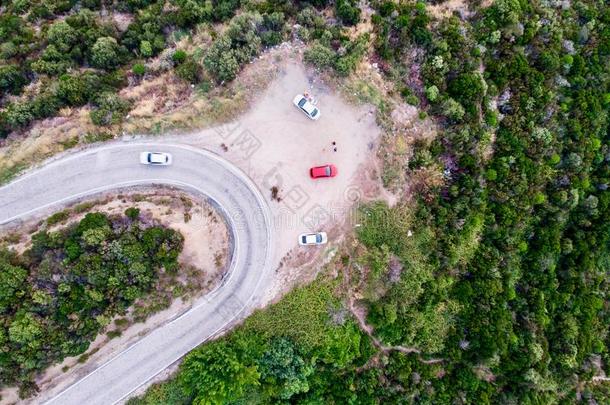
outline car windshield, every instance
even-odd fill
[[[303,107],[305,104],[307,100],[304,98],[303,98],[298,102],[298,106],[302,108],[303,108]]]
[[[318,109],[313,109],[312,113],[311,111],[311,116],[314,117],[318,114]]]
[[[302,237],[302,243],[307,243],[307,236],[305,235],[303,236]]]
[[[322,236],[319,234],[317,234],[316,237],[316,241],[317,243],[321,243],[322,241]]]
[[[325,175],[329,177],[330,177],[331,174],[331,170],[329,166],[326,166],[325,169]]]

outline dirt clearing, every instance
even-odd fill
[[[271,298],[288,287],[284,272],[298,278],[300,269],[317,258],[323,258],[331,254],[341,234],[338,230],[348,221],[352,221],[355,206],[360,200],[375,198],[381,194],[376,154],[380,130],[375,122],[375,108],[370,106],[355,106],[342,99],[335,90],[322,82],[318,73],[303,66],[299,57],[291,57],[279,62],[276,77],[267,90],[255,96],[249,112],[230,124],[185,135],[166,138],[176,142],[184,142],[216,152],[246,172],[255,182],[269,202],[274,218],[277,246],[278,284],[267,291],[266,297]],[[318,121],[311,120],[291,103],[294,95],[308,93],[314,97],[321,114]],[[329,245],[321,247],[297,247],[297,236],[302,232],[327,231],[330,237]],[[333,163],[338,169],[337,177],[313,180],[309,175],[310,167]]]

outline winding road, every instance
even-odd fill
[[[225,218],[233,238],[233,251],[229,272],[219,287],[194,303],[193,308],[178,318],[158,328],[49,400],[47,404],[78,405],[112,404],[119,402],[199,344],[216,335],[257,305],[256,295],[271,271],[274,245],[269,207],[254,183],[241,171],[215,154],[183,145],[158,143],[126,143],[109,144],[70,155],[50,163],[0,188],[0,225],[10,223],[104,191],[138,185],[169,185],[207,196]],[[145,150],[157,150],[173,153],[174,165],[167,167],[154,167],[139,164],[139,153]]]

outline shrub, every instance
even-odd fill
[[[5,93],[15,94],[19,94],[24,85],[26,85],[28,81],[23,72],[16,66],[12,65],[6,66],[0,66],[0,92]]]
[[[121,63],[121,50],[115,38],[109,37],[102,37],[97,39],[91,50],[91,64],[95,67],[102,69],[111,70],[117,68]]]
[[[120,98],[117,94],[109,93],[103,93],[95,99],[94,103],[95,107],[90,113],[90,118],[95,125],[102,126],[106,126],[120,123],[130,109],[131,105],[129,101]]]
[[[152,56],[153,54],[153,50],[152,46],[150,42],[146,40],[144,40],[140,42],[140,48],[139,46],[140,53],[142,56],[147,58]]]
[[[191,58],[188,59],[178,66],[175,70],[177,76],[186,81],[193,84],[198,83],[201,79],[201,66]]]
[[[473,73],[465,73],[460,75],[449,83],[448,88],[449,94],[450,94],[461,103],[465,105],[476,103],[481,99],[484,94],[485,89],[485,85],[482,78],[479,73]]]
[[[214,43],[204,58],[204,64],[206,68],[215,79],[220,82],[233,80],[236,76],[240,66],[231,47],[231,40],[227,37],[221,37]]]
[[[426,98],[431,102],[432,102],[436,101],[439,95],[439,90],[437,86],[433,85],[426,88],[425,91]]]
[[[62,101],[58,97],[56,93],[51,90],[47,90],[42,93],[33,99],[31,103],[31,110],[34,117],[38,119],[50,117],[56,114],[63,105]]]
[[[448,98],[443,102],[441,107],[443,116],[444,115],[451,120],[456,121],[460,121],[463,119],[465,112],[464,107],[458,102],[451,98]]]
[[[173,53],[172,58],[173,62],[177,64],[179,64],[185,61],[187,57],[187,53],[185,51],[181,50],[177,50]]]
[[[81,75],[69,75],[65,74],[60,77],[58,86],[57,95],[61,99],[67,104],[71,106],[82,106],[88,102],[88,90],[86,82]]]
[[[56,47],[58,51],[65,53],[69,52],[74,45],[79,42],[78,32],[65,21],[58,21],[50,26],[47,32],[47,38],[48,42]]]
[[[212,15],[215,21],[224,21],[234,16],[236,10],[239,6],[240,0],[214,0]]]
[[[125,215],[132,220],[137,220],[140,214],[140,210],[138,208],[134,207],[130,207],[125,210]],[[117,320],[115,322],[118,326]]]
[[[64,211],[60,211],[53,214],[47,218],[47,224],[50,226],[63,222],[68,218],[70,214],[70,210],[62,210]]]
[[[26,126],[31,122],[34,118],[30,105],[26,102],[10,103],[5,111],[4,119],[10,130],[16,130]]]
[[[176,0],[175,3],[179,6],[177,13],[173,13],[172,16],[176,24],[180,27],[189,27],[197,24],[201,22],[208,21],[211,17],[213,9],[211,2],[203,2],[192,0]]]
[[[329,48],[325,46],[318,42],[315,42],[310,48],[305,51],[304,56],[304,60],[309,63],[319,68],[326,68],[334,66],[336,54]]]
[[[337,0],[335,6],[335,10],[336,14],[342,22],[346,25],[353,25],[357,24],[360,20],[361,11],[356,5],[355,0]]]
[[[214,42],[204,57],[203,63],[207,71],[219,82],[229,81],[234,79],[242,64],[249,61],[261,51],[261,39],[258,34],[259,31],[262,27],[263,20],[259,13],[246,13],[233,18],[226,32]]]
[[[138,64],[133,65],[132,70],[133,73],[138,76],[143,76],[146,72],[146,67],[142,64],[138,63]]]
[[[269,47],[277,45],[281,43],[283,38],[281,33],[273,31],[266,31],[262,33],[261,32],[261,37],[262,43],[264,46]]]

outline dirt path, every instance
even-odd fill
[[[366,322],[366,309],[362,306],[357,305],[354,300],[355,295],[351,288],[350,276],[352,269],[351,255],[350,260],[343,270],[343,284],[346,291],[346,295],[348,302],[348,309],[356,320],[359,326],[370,338],[373,344],[384,354],[394,351],[398,351],[405,354],[416,353],[419,361],[425,364],[434,364],[444,362],[446,359],[439,358],[423,359],[421,350],[415,347],[408,347],[399,345],[391,346],[385,345],[380,339],[375,336],[373,327]],[[364,365],[359,369],[365,369],[377,363],[379,355],[374,356]]]

